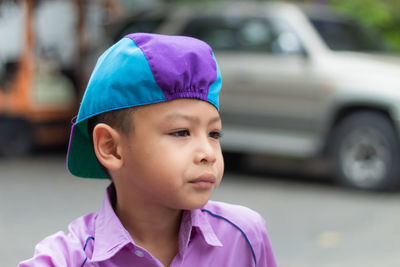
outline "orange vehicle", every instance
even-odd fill
[[[20,57],[14,62],[5,64],[0,86],[0,155],[5,156],[19,155],[28,153],[36,146],[45,146],[67,144],[70,120],[77,111],[77,105],[78,91],[72,82],[56,68],[54,62],[48,59],[38,59],[35,54],[35,38],[33,26],[35,1],[30,0],[20,2],[24,13],[23,45]]]

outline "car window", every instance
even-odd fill
[[[185,27],[182,34],[188,36],[194,37],[202,40],[206,42],[215,50],[235,50],[239,49],[239,45],[237,39],[237,32],[240,27],[241,21],[238,19],[233,19],[206,18],[196,19],[192,19]]]
[[[272,52],[278,54],[296,54],[305,53],[304,48],[300,40],[296,34],[292,29],[289,24],[282,20],[277,18],[271,18],[271,24],[274,29],[276,33],[277,37],[271,48]]]
[[[265,52],[273,54],[283,54],[298,53],[302,51],[302,47],[300,42],[297,37],[283,22],[261,18],[197,18],[190,21],[184,29],[183,34],[201,39],[209,44],[215,51],[222,50],[242,51],[251,52]]]
[[[369,33],[358,24],[354,22],[338,21],[333,21],[318,19],[310,19],[311,22],[326,43],[330,49],[338,51],[348,50],[351,51],[384,51],[388,49],[383,46],[382,41],[378,38]]]

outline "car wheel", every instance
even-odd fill
[[[385,116],[376,112],[367,112],[365,111],[352,114],[342,120],[335,129],[332,147],[334,166],[337,178],[340,183],[355,188],[371,190],[393,190],[399,185],[400,165],[400,148],[397,134],[389,119]]]
[[[28,122],[22,119],[11,118],[7,117],[0,117],[0,155],[8,157],[11,156],[19,156],[27,154],[32,150],[33,146],[33,142],[31,128]]]
[[[226,172],[231,172],[229,171],[235,172],[239,172],[243,171],[244,166],[243,162],[244,162],[245,157],[242,153],[228,152],[224,151],[223,153],[224,163],[224,168]]]

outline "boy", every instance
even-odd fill
[[[19,266],[188,266],[192,267],[229,266],[277,266],[265,228],[264,221],[257,213],[244,207],[209,201],[210,195],[219,184],[223,174],[223,161],[219,140],[221,133],[221,122],[218,111],[221,82],[220,73],[211,48],[202,41],[188,37],[138,33],[128,35],[110,48],[100,57],[93,72],[81,104],[76,123],[73,125],[67,159],[69,171],[74,175],[87,178],[111,178],[112,183],[107,190],[102,208],[97,212],[83,216],[70,224],[68,235],[60,232],[45,239],[36,246],[34,258],[23,262]]]

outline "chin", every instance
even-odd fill
[[[187,203],[187,205],[185,207],[186,210],[192,210],[201,208],[208,202],[209,198],[205,198],[207,199],[203,199],[194,201],[190,201],[190,203]]]

